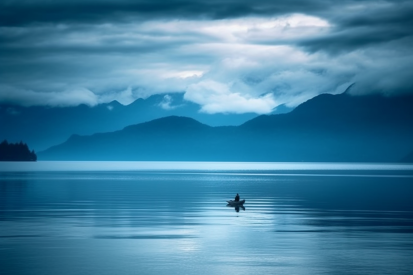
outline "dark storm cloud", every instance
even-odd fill
[[[85,103],[91,105],[116,99],[128,103],[139,97],[161,92],[184,91],[187,99],[199,103],[205,112],[249,112],[266,113],[279,104],[284,103],[294,106],[318,94],[343,92],[351,83],[356,82],[352,92],[379,92],[388,94],[413,91],[411,80],[413,76],[413,5],[412,1],[288,0],[278,1],[268,0],[128,1],[101,1],[93,0],[71,1],[0,1],[0,101],[28,105],[57,105]]]
[[[370,6],[353,10],[348,10],[343,14],[337,13],[337,16],[330,18],[335,25],[333,31],[325,36],[304,40],[300,44],[311,51],[326,51],[330,53],[335,53],[346,52],[383,43],[387,43],[396,40],[407,39],[401,42],[400,46],[412,47],[411,40],[405,38],[413,37],[413,2],[409,1],[400,1],[399,3],[383,2],[378,2],[379,4]]]
[[[111,24],[137,22],[148,20],[199,19],[224,19],[251,16],[275,16],[288,14],[299,13],[318,16],[327,20],[334,26],[330,34],[306,39],[295,42],[312,52],[322,50],[334,53],[356,50],[361,47],[403,38],[412,35],[413,23],[413,3],[409,1],[336,1],[319,0],[314,1],[302,0],[286,0],[282,1],[262,0],[241,0],[207,1],[201,0],[195,1],[175,0],[165,1],[161,0],[143,1],[99,1],[95,0],[75,1],[4,1],[0,2],[0,26],[24,26],[36,24],[56,24],[63,23],[76,27],[85,24]],[[0,41],[7,39],[14,39],[10,37],[0,37]],[[35,37],[35,33],[28,36]]]
[[[162,0],[140,1],[95,1],[91,0],[85,1],[43,1],[3,1],[0,5],[0,24],[4,26],[10,26],[23,25],[38,22],[46,23],[71,22],[80,22],[95,23],[119,21],[127,21],[138,18],[143,19],[148,18],[204,18],[219,19],[253,15],[274,15],[295,12],[312,13],[329,6],[328,5],[334,1],[309,1],[299,0],[279,1],[259,0],[255,1],[237,0],[225,0],[221,1],[215,0],[210,1],[202,0],[194,1],[172,0],[166,1]]]

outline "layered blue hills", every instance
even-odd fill
[[[145,99],[139,99],[129,105],[125,106],[116,101],[91,107],[84,105],[73,107],[46,107],[42,106],[26,107],[4,104],[0,105],[0,140],[7,140],[11,142],[17,142],[24,141],[37,151],[46,149],[51,146],[64,142],[73,134],[82,135],[90,135],[95,133],[116,131],[129,125],[136,124],[171,115],[191,117],[209,126],[238,125],[257,116],[255,113],[237,114],[207,114],[199,111],[201,106],[185,100],[183,93],[171,93],[151,96]],[[287,112],[292,110],[284,106],[280,106],[274,112]]]
[[[339,162],[398,162],[404,159],[413,149],[413,96],[408,95],[391,97],[377,95],[353,96],[346,93],[338,95],[322,94],[300,105],[289,113],[258,116],[238,126],[211,126],[200,122],[192,118],[179,116],[169,116],[125,127],[121,130],[84,136],[74,135],[63,143],[38,153],[39,160],[140,160],[145,161],[154,160],[177,161],[300,161]]]

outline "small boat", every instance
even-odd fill
[[[236,201],[235,200],[231,200],[227,201],[228,204],[232,206],[242,206],[245,202],[245,198],[244,200]]]

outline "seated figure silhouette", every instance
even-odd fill
[[[238,195],[236,195],[234,200],[238,202],[240,199],[240,197],[238,193],[236,194]]]

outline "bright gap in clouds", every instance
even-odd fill
[[[40,39],[26,44],[33,48],[43,50],[33,61],[57,63],[56,69],[45,70],[48,74],[43,77],[29,71],[22,79],[26,86],[16,88],[9,84],[13,91],[41,95],[42,100],[26,101],[24,105],[40,105],[42,101],[50,105],[76,105],[80,103],[91,105],[116,100],[124,104],[129,104],[138,98],[154,94],[180,91],[185,92],[185,99],[200,104],[200,111],[208,113],[239,113],[252,112],[260,114],[270,113],[279,105],[284,103],[292,107],[320,93],[327,92],[340,92],[343,84],[350,82],[347,74],[344,78],[340,71],[330,66],[320,55],[307,53],[295,46],[299,40],[327,34],[331,27],[327,21],[317,17],[299,14],[273,18],[243,18],[216,20],[184,20],[150,21],[120,24],[103,24],[79,26],[35,26],[36,37],[49,37],[49,39]],[[61,54],[56,61],[53,57],[44,52],[55,52]],[[58,94],[65,100],[58,100]],[[21,97],[15,96],[16,102]],[[41,91],[47,87],[48,92]]]
[[[175,71],[167,72],[162,75],[165,79],[172,78],[179,78],[184,79],[192,77],[200,77],[205,73],[202,71],[198,71],[194,70],[192,71]]]
[[[282,91],[281,87],[290,87],[290,97],[299,96],[301,102],[309,98],[298,94],[307,92],[305,90],[294,88],[294,82],[286,84],[277,81],[282,79],[273,75],[280,75],[281,70],[293,71],[303,63],[308,62],[309,58],[302,52],[295,48],[288,45],[291,40],[304,38],[325,32],[330,26],[328,22],[319,18],[300,14],[269,19],[261,18],[246,18],[209,21],[186,21],[148,22],[142,26],[146,30],[167,35],[173,34],[179,37],[192,33],[199,37],[198,41],[180,46],[183,51],[194,55],[198,54],[210,57],[211,61],[206,70],[178,71],[167,71],[160,74],[165,82],[175,78],[183,79],[192,78],[184,83],[185,99],[201,105],[201,112],[212,113],[241,113],[252,112],[260,114],[270,113],[277,106],[283,103],[287,103],[294,106],[297,102],[289,103],[288,91]],[[274,93],[278,86],[279,100],[276,100]],[[310,92],[309,97],[313,96],[315,92]],[[319,82],[314,85],[321,86]]]
[[[150,21],[134,27],[138,33],[143,32],[149,36],[153,33],[162,34],[164,41],[171,38],[173,36],[191,40],[190,36],[200,39],[195,43],[206,43],[210,39],[224,43],[248,43],[267,42],[277,40],[282,41],[286,39],[301,39],[326,32],[331,25],[327,21],[317,17],[300,14],[293,14],[293,15],[271,18],[265,18],[253,17],[232,19],[212,20],[194,20]],[[261,38],[261,42],[256,40]]]
[[[199,26],[200,32],[212,36],[220,37],[223,41],[230,41],[242,43],[251,43],[258,42],[257,39],[261,39],[260,42],[289,39],[301,39],[318,33],[324,30],[330,26],[328,22],[316,17],[299,14],[296,14],[277,18],[252,18],[234,19],[220,20],[209,22],[203,26],[203,23]]]

